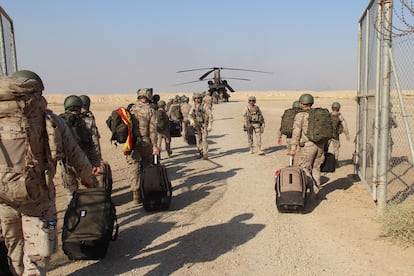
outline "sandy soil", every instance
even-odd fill
[[[276,133],[283,110],[291,106],[292,101],[298,98],[301,92],[233,93],[229,103],[214,105],[214,119],[213,130],[209,136],[210,160],[195,160],[196,152],[195,148],[184,143],[181,138],[173,138],[173,157],[161,160],[168,168],[174,189],[170,211],[149,213],[131,202],[126,164],[120,148],[109,143],[109,131],[104,122],[111,111],[121,105],[126,106],[135,96],[92,96],[92,107],[102,137],[101,141],[104,159],[110,162],[113,170],[114,184],[113,199],[116,204],[120,229],[118,239],[110,244],[106,258],[100,261],[70,261],[61,250],[53,256],[52,266],[48,275],[412,275],[414,270],[414,247],[395,243],[381,236],[381,228],[377,218],[376,207],[362,183],[353,178],[352,154],[354,150],[354,144],[342,137],[340,161],[342,165],[336,172],[323,175],[322,199],[310,203],[303,214],[279,214],[275,208],[274,174],[276,169],[286,166],[288,162],[286,146],[276,145]],[[246,134],[242,130],[241,115],[248,95],[256,95],[266,121],[266,129],[263,135],[265,156],[248,154]],[[314,105],[328,107],[338,98],[351,132],[351,136],[355,134],[355,119],[356,107],[352,92],[318,93]],[[57,113],[62,112],[63,97],[49,94],[48,99],[52,109]],[[66,200],[58,184],[59,229],[62,224]]]

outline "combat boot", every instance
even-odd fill
[[[250,149],[249,153],[252,154],[254,153],[253,147],[250,147]]]
[[[260,146],[258,149],[258,153],[259,155],[263,155],[264,153],[261,148]]]

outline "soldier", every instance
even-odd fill
[[[300,148],[300,154],[298,162],[298,166],[302,167],[308,176],[313,179],[313,192],[316,197],[321,189],[320,176],[321,178],[320,167],[324,160],[324,154],[325,142],[317,143],[310,141],[306,134],[308,130],[308,123],[309,113],[306,111],[311,109],[314,102],[313,96],[309,94],[302,94],[299,99],[300,107],[304,112],[300,112],[295,116],[294,120],[291,144],[289,155],[294,156]]]
[[[177,95],[173,100],[173,101],[169,109],[168,113],[170,120],[171,120],[177,123],[180,127],[181,128],[183,117],[180,106],[180,96]]]
[[[14,168],[17,172],[11,177],[1,170],[3,184],[15,186],[22,182],[26,185],[37,190],[30,190],[31,194],[36,196],[23,201],[14,201],[2,193],[0,200],[1,231],[7,247],[10,261],[10,269],[14,275],[46,275],[51,254],[57,250],[56,236],[57,232],[56,225],[57,216],[55,199],[56,195],[53,179],[55,174],[57,162],[67,158],[74,166],[85,187],[93,187],[91,176],[96,173],[96,169],[92,167],[86,156],[77,143],[70,130],[62,119],[47,109],[47,103],[41,94],[44,89],[42,81],[38,75],[28,70],[23,70],[15,73],[11,77],[19,88],[26,89],[30,88],[35,92],[30,94],[30,100],[25,101],[30,105],[40,106],[37,111],[44,114],[45,123],[42,127],[41,123],[30,127],[36,129],[48,137],[40,136],[36,137],[36,141],[43,145],[41,151],[31,146],[36,143],[30,140],[30,135],[27,136],[31,145],[29,151],[43,154],[45,159],[39,159],[33,164],[34,168],[29,176],[23,171],[17,173],[18,165]],[[11,147],[5,150],[13,150]],[[36,158],[34,155],[29,158]]]
[[[244,109],[243,116],[243,126],[247,133],[248,139],[248,143],[250,151],[249,151],[252,155],[254,152],[254,143],[253,134],[254,132],[256,137],[255,141],[258,152],[260,155],[264,154],[261,147],[262,143],[261,137],[264,131],[265,123],[263,115],[260,109],[256,104],[256,97],[251,95],[248,99],[249,105]]]
[[[140,89],[137,91],[138,101],[132,106],[130,110],[133,120],[133,128],[138,129],[139,131],[139,136],[133,147],[132,153],[128,157],[128,161],[131,178],[130,180],[133,199],[134,203],[140,204],[141,202],[139,194],[139,185],[142,171],[141,170],[141,166],[144,168],[152,163],[154,155],[159,155],[157,128],[157,120],[155,115],[155,111],[149,104],[152,97],[152,90],[146,89]]]
[[[203,91],[203,101],[202,99],[203,104],[207,105],[205,106],[212,110],[213,102],[213,98],[209,92],[205,91],[204,93]]]
[[[75,95],[71,95],[65,98],[64,103],[65,112],[60,115],[67,123],[71,128],[74,135],[77,140],[80,147],[85,153],[91,163],[97,170],[98,175],[101,171],[101,164],[102,160],[99,141],[99,134],[93,120],[81,113],[81,111],[83,104],[81,98]],[[79,178],[71,163],[62,162],[61,172],[63,184],[67,195],[68,201],[70,201],[74,192],[79,188]],[[98,188],[99,184],[97,179],[94,179],[94,186]]]
[[[332,111],[331,113],[332,117],[333,127],[333,138],[331,138],[328,142],[328,151],[333,153],[335,155],[335,159],[336,167],[339,168],[339,156],[340,140],[339,138],[340,134],[344,133],[346,137],[346,140],[349,141],[350,139],[349,131],[345,119],[339,111],[340,111],[341,106],[339,102],[333,102],[331,107]]]
[[[291,131],[293,130],[293,122],[295,115],[299,112],[300,108],[300,104],[299,101],[294,101],[290,110],[285,110],[284,114],[282,116],[280,127],[278,130],[278,142],[277,140],[278,145],[282,145],[282,135],[286,135],[286,143],[288,151],[290,150],[290,143],[292,135]],[[288,124],[290,128],[285,130],[284,127],[288,128],[287,127]]]
[[[158,142],[158,147],[161,151],[162,146],[161,145],[163,140],[165,140],[165,148],[169,158],[170,157],[172,153],[171,148],[171,137],[170,132],[169,119],[166,110],[165,111],[166,106],[166,102],[162,100],[161,99],[158,103],[158,107],[156,111],[157,124]]]
[[[208,145],[207,141],[208,133],[212,128],[212,116],[211,109],[207,108],[207,106],[202,103],[202,93],[194,93],[193,100],[194,98],[194,106],[190,114],[190,123],[195,129],[197,133],[197,138],[196,143],[199,154],[197,157],[198,158],[208,159]]]
[[[183,117],[182,124],[182,135],[185,142],[186,140],[186,130],[187,128],[190,124],[189,115],[192,107],[190,103],[189,102],[189,97],[185,96],[182,97],[182,102],[180,106],[181,112]]]
[[[91,101],[88,95],[82,95],[78,97],[80,98],[82,102],[82,106],[81,110],[82,116],[81,116],[85,123],[87,128],[89,131],[92,138],[92,143],[87,151],[91,151],[91,153],[86,152],[88,156],[99,156],[96,158],[100,158],[102,164],[102,156],[100,144],[100,133],[99,133],[95,118],[93,114],[90,110],[90,107]]]

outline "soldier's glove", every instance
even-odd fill
[[[212,131],[212,126],[210,125],[208,125],[207,130],[208,132]]]

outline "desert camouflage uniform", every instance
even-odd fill
[[[339,133],[339,129],[338,128],[334,128],[334,130],[338,133],[334,133],[332,138],[328,141],[328,151],[334,154],[337,166],[338,168],[339,154],[340,144],[340,140],[339,138],[341,133]],[[348,141],[350,139],[349,132],[346,121],[340,112],[337,112],[337,115],[334,115],[331,111],[332,116],[338,116],[339,124],[341,124],[343,129],[343,133],[347,136],[346,137]]]
[[[254,105],[252,108],[250,105],[246,106],[243,112],[243,123],[246,128],[247,126],[247,131],[248,143],[250,150],[251,153],[253,153],[254,141],[255,140],[259,153],[263,152],[262,151],[261,146],[262,148],[262,134],[264,131],[263,126],[265,122],[262,113],[257,105]],[[257,112],[258,116],[258,120],[252,120],[252,112]],[[254,133],[256,138],[254,140],[253,136],[253,132]],[[254,108],[256,111],[252,110]]]
[[[130,171],[130,187],[132,192],[135,192],[139,190],[139,185],[141,174],[141,166],[145,167],[151,164],[153,160],[153,146],[158,145],[157,124],[157,120],[155,114],[155,110],[148,104],[138,101],[132,106],[130,111],[134,118],[133,123],[133,128],[139,129],[139,136],[133,147],[132,153],[127,157]]]
[[[325,159],[324,154],[325,143],[315,143],[309,140],[305,134],[308,129],[308,123],[309,113],[305,112],[299,112],[295,117],[294,121],[292,137],[291,144],[291,150],[298,152],[300,146],[300,151],[299,158],[295,157],[295,163],[297,162],[298,166],[302,167],[307,175],[314,180],[314,185],[315,193],[317,193],[321,187],[320,179],[321,175],[320,171],[320,167],[324,160]]]
[[[199,157],[203,157],[204,159],[208,159],[208,141],[207,143],[208,132],[211,131],[212,123],[213,119],[212,117],[212,113],[211,109],[201,102],[196,102],[195,100],[194,106],[190,114],[193,125],[196,131],[196,137],[197,135],[196,143],[199,154]]]
[[[171,139],[168,115],[164,108],[160,107],[156,110],[156,116],[158,125],[162,121],[165,126],[166,126],[165,129],[161,129],[158,127],[157,130],[158,137],[157,146],[161,151],[162,141],[165,140],[165,148],[168,155],[170,157],[172,153],[171,148]]]
[[[206,107],[212,110],[213,102],[213,98],[209,93],[205,93],[204,97],[203,95],[203,101],[202,99],[203,103],[207,106]]]
[[[53,179],[56,171],[56,163],[68,161],[72,164],[85,184],[91,185],[92,181],[91,176],[92,170],[92,166],[84,153],[79,147],[69,128],[67,126],[64,120],[50,111],[46,111],[46,128],[48,136],[50,152],[49,165],[45,177],[45,186],[39,185],[41,190],[39,198],[32,202],[24,204],[19,204],[7,203],[0,199],[0,212],[2,233],[8,249],[8,254],[11,261],[11,265],[10,269],[17,275],[46,275],[48,263],[50,256],[41,256],[39,252],[42,242],[38,236],[41,231],[49,231],[49,237],[56,242],[52,245],[52,250],[51,254],[57,250],[56,228],[48,228],[47,222],[52,221],[56,222],[57,218],[55,201],[56,195]]]
[[[190,113],[192,108],[191,104],[187,102],[183,102],[180,106],[182,115],[183,115],[182,126],[182,136],[185,138],[183,138],[185,141],[186,133],[186,129],[190,124],[189,115]]]

